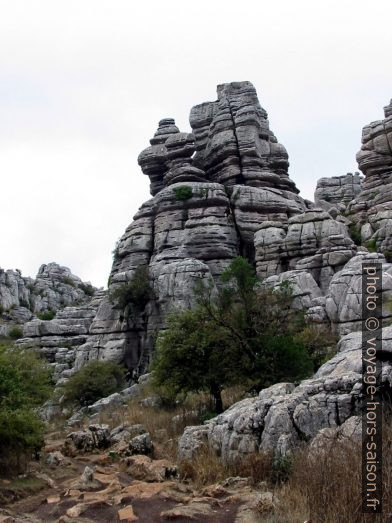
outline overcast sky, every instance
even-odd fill
[[[335,0],[225,1],[129,0],[0,0],[0,267],[20,268],[24,275],[34,276],[41,264],[55,261],[70,268],[74,273],[98,286],[106,284],[111,264],[111,251],[138,208],[149,196],[148,181],[137,165],[137,154],[147,146],[160,118],[174,117],[181,130],[189,130],[188,116],[192,105],[216,99],[216,84],[250,79],[256,87],[261,104],[268,112],[272,130],[289,151],[290,174],[304,197],[312,199],[317,178],[344,174],[357,169],[355,155],[360,146],[362,126],[383,116],[383,107],[392,98],[391,33],[392,1]]]

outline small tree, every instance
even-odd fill
[[[64,386],[64,401],[72,403],[77,403],[81,406],[87,406],[102,398],[119,391],[125,386],[125,375],[126,369],[119,364],[113,362],[97,361],[93,361],[84,366],[69,379]]]
[[[168,396],[190,392],[209,392],[214,399],[216,412],[222,412],[223,407],[221,393],[224,387],[238,382],[241,376],[241,364],[238,360],[239,354],[234,340],[225,329],[216,325],[203,308],[199,307],[195,309],[172,314],[168,319],[168,328],[157,338],[156,353],[153,363],[153,383],[158,387],[162,387]]]
[[[11,469],[15,472],[19,472],[22,466],[24,457],[28,458],[34,452],[38,451],[43,446],[43,435],[44,425],[37,415],[36,408],[42,405],[50,396],[52,389],[51,374],[48,365],[31,350],[24,350],[3,345],[0,350],[0,469],[3,473]]]
[[[130,281],[118,287],[112,292],[110,296],[112,300],[120,309],[124,310],[128,307],[133,307],[140,311],[144,309],[151,297],[151,287],[149,282],[148,269],[146,266],[139,266],[134,272]]]
[[[224,387],[236,383],[246,383],[251,387],[259,389],[283,380],[296,381],[308,375],[313,371],[312,361],[302,340],[295,336],[305,328],[304,314],[291,308],[292,296],[291,284],[285,282],[277,289],[271,289],[261,286],[253,267],[242,257],[234,259],[222,276],[222,287],[215,297],[212,286],[200,287],[196,290],[198,305],[193,310],[174,313],[168,320],[168,328],[158,336],[153,371],[153,383],[175,393],[207,390],[214,398],[217,413],[222,410],[221,392]]]

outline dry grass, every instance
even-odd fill
[[[293,469],[288,482],[279,488],[277,492],[280,503],[270,523],[285,523],[289,521],[302,523],[307,519],[314,523],[365,523],[369,522],[388,523],[392,522],[392,500],[391,496],[392,488],[392,428],[390,424],[385,423],[383,433],[383,515],[366,515],[362,514],[361,444],[352,441],[336,442],[327,449],[316,454],[304,449],[297,452],[294,459]],[[292,519],[287,519],[289,514],[292,514]]]
[[[266,481],[264,487],[274,492],[279,500],[272,514],[261,516],[264,523],[303,523],[307,521],[314,523],[392,523],[392,425],[385,421],[383,431],[383,515],[362,515],[361,444],[353,441],[336,442],[328,448],[324,447],[323,451],[310,450],[308,446],[298,450],[290,461],[275,463],[270,454],[254,454],[239,462],[224,466],[217,455],[207,447],[202,448],[197,456],[191,461],[186,461],[180,464],[180,472],[182,479],[189,480],[198,488],[217,482],[231,476],[247,477],[254,486]]]
[[[108,410],[101,412],[97,422],[106,423],[112,428],[122,424],[143,424],[150,434],[155,446],[155,457],[160,458],[165,457],[173,460],[177,459],[178,440],[187,426],[202,424],[204,420],[214,416],[212,399],[210,395],[201,393],[190,395],[183,401],[174,407],[164,407],[142,406],[140,402],[147,397],[153,396],[157,393],[147,385],[144,385],[142,396],[131,400],[123,409],[118,407],[112,411]],[[222,396],[226,408],[245,397],[245,388],[237,386],[224,390]]]
[[[197,489],[223,480],[229,477],[239,477],[248,478],[250,484],[255,486],[264,481],[270,485],[275,484],[280,473],[279,468],[274,465],[272,454],[265,453],[261,453],[249,455],[249,457],[228,465],[224,465],[218,456],[208,446],[204,446],[191,461],[184,461],[179,464],[180,477],[185,480],[190,480]]]
[[[109,411],[104,411],[99,415],[98,423],[107,423],[112,428],[122,424],[130,425],[135,424],[142,424],[150,434],[155,446],[155,457],[176,460],[177,456],[178,440],[187,426],[201,424],[203,417],[211,408],[211,398],[207,395],[198,394],[190,397],[181,404],[174,407],[164,407],[142,406],[140,403],[142,398],[133,399],[124,408],[117,408],[111,412]],[[147,396],[147,391],[143,396]]]

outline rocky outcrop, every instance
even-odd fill
[[[316,190],[316,201],[322,208],[302,199],[288,175],[288,155],[270,129],[266,111],[260,106],[255,89],[248,81],[219,85],[217,100],[192,107],[190,117],[192,133],[181,133],[171,118],[161,120],[149,147],[140,154],[138,160],[143,172],[150,178],[152,198],[143,204],[116,246],[107,294],[100,294],[87,310],[69,310],[51,322],[33,322],[26,326],[24,343],[37,343],[57,366],[55,377],[62,380],[91,360],[100,359],[124,362],[134,379],[145,371],[151,358],[154,336],[164,327],[167,314],[175,308],[185,308],[193,306],[195,285],[203,281],[218,285],[222,273],[234,257],[242,255],[254,263],[265,285],[274,287],[288,280],[292,285],[294,297],[293,306],[305,310],[310,321],[327,324],[342,335],[360,328],[360,265],[368,251],[354,243],[352,229],[347,227],[355,219],[372,219],[361,208],[370,187],[382,183],[387,193],[390,162],[385,144],[388,139],[390,114],[386,110],[386,120],[365,129],[362,151],[358,156],[360,167],[366,176],[361,191],[361,177],[356,174],[320,180]],[[126,290],[142,267],[150,290],[148,299],[137,307],[123,305],[115,297]],[[382,256],[384,266],[384,290],[389,298],[391,270]],[[73,352],[64,353],[64,339],[71,346]],[[374,222],[366,222],[363,227],[372,229]]]
[[[339,271],[356,252],[356,248],[344,224],[333,219],[330,214],[319,209],[313,209],[289,219],[287,224],[267,221],[263,223],[255,235],[256,259],[256,266],[258,274],[263,278],[281,273],[288,270],[308,270],[323,291],[327,290],[330,281],[335,272]]]
[[[277,384],[261,391],[257,398],[248,398],[235,404],[219,416],[208,421],[202,426],[187,427],[179,442],[179,454],[182,459],[192,459],[203,444],[208,443],[226,464],[253,452],[272,451],[281,456],[285,456],[302,441],[311,441],[322,429],[339,427],[352,417],[360,414],[361,404],[360,397],[362,385],[362,333],[351,333],[340,340],[337,355],[321,367],[313,378],[304,381],[296,387],[292,384],[286,383]],[[383,391],[389,394],[392,384],[392,327],[386,327],[383,332],[383,349],[384,359],[382,377]]]
[[[89,282],[84,282],[67,268],[54,263],[50,263],[41,266],[35,279],[23,276],[19,270],[6,270],[0,269],[0,334],[7,335],[8,330],[15,324],[22,324],[30,320],[36,315],[50,312],[53,316],[55,312],[67,306],[76,305],[82,306],[90,301],[96,290]]]
[[[192,108],[190,116],[190,122],[196,141],[196,151],[195,164],[205,171],[209,179],[227,185],[241,184],[257,187],[271,187],[298,193],[294,183],[288,176],[288,155],[284,147],[279,143],[269,127],[267,112],[260,106],[254,86],[249,82],[235,82],[219,85],[217,89],[218,101],[203,103]]]
[[[363,189],[359,196],[350,204],[349,211],[360,228],[362,235],[362,241],[370,241],[381,252],[386,252],[389,258],[392,248],[392,101],[391,104],[384,108],[385,119],[373,122],[364,127],[362,134],[362,146],[357,155],[357,159],[360,170],[364,173]]]
[[[25,324],[23,328],[23,337],[17,341],[18,346],[37,349],[47,360],[53,368],[53,378],[59,385],[65,381],[74,371],[77,348],[86,342],[91,324],[97,312],[98,307],[105,293],[98,290],[87,305],[71,307],[67,307],[57,313],[53,320],[45,320],[35,319]]]
[[[143,172],[150,177],[152,198],[141,207],[117,245],[111,275],[108,295],[102,299],[96,316],[90,326],[88,341],[77,349],[75,367],[79,368],[88,361],[98,358],[125,362],[130,370],[139,375],[146,367],[151,357],[153,336],[164,326],[165,317],[175,307],[190,307],[194,302],[194,288],[199,281],[219,282],[219,277],[234,257],[242,254],[254,262],[256,254],[255,234],[265,221],[287,225],[291,218],[306,211],[310,204],[298,196],[294,183],[288,178],[288,155],[270,129],[266,112],[260,107],[254,87],[248,81],[218,86],[218,100],[192,108],[190,119],[193,133],[181,133],[172,118],[162,119],[149,147],[140,154],[138,160]],[[117,305],[113,296],[130,282],[139,267],[147,267],[151,293],[150,301],[136,314],[126,313]]]
[[[336,176],[328,178],[322,178],[317,181],[317,185],[314,196],[315,204],[320,207],[329,212],[334,209],[338,212],[345,212],[347,205],[361,193],[362,187],[362,178],[357,171],[355,174],[349,173],[342,176]]]

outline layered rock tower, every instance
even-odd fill
[[[349,211],[353,214],[356,221],[361,228],[362,242],[371,241],[379,251],[384,252],[392,259],[392,101],[384,109],[385,118],[371,123],[363,128],[362,135],[362,146],[357,155],[357,159],[359,167],[365,176],[361,193],[349,206]]]

